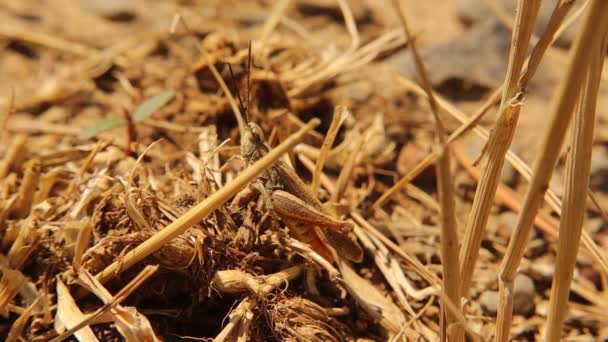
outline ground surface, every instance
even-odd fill
[[[411,339],[438,339],[440,303],[422,275],[368,231],[369,223],[440,278],[439,219],[434,172],[431,166],[378,210],[371,209],[375,200],[433,150],[434,122],[425,100],[405,80],[418,80],[399,23],[389,1],[347,1],[358,32],[358,41],[349,33],[339,1],[292,1],[276,27],[264,36],[274,1],[1,1],[0,7],[0,109],[4,116],[14,92],[14,109],[0,131],[0,258],[2,281],[11,304],[0,310],[0,337],[47,340],[84,319],[74,308],[89,314],[102,305],[93,295],[71,302],[60,289],[66,283],[76,298],[74,281],[87,282],[73,261],[77,258],[91,275],[99,272],[230,181],[246,167],[239,156],[239,128],[229,102],[210,71],[209,60],[217,67],[234,94],[247,95],[247,45],[252,40],[251,96],[249,119],[259,124],[273,147],[315,116],[322,125],[289,155],[300,177],[309,184],[315,160],[337,104],[349,109],[325,168],[321,188],[316,195],[323,201],[339,198],[337,214],[356,223],[355,233],[367,253],[362,263],[352,265],[355,275],[340,266],[342,281],[334,279],[291,239],[283,223],[272,216],[255,186],[251,186],[157,252],[104,286],[114,295],[149,264],[161,267],[126,299],[122,307],[135,307],[141,315],[115,314],[89,330],[100,340],[120,339],[124,329],[154,334],[163,341],[247,337],[253,340],[386,340],[398,332]],[[413,1],[402,1],[436,91],[469,116],[476,111],[505,77],[511,33],[503,17],[477,0]],[[506,200],[521,203],[528,181],[507,164],[501,181],[514,192],[507,198],[497,199],[486,230],[470,296],[464,305],[468,326],[485,341],[493,337],[498,269],[517,216]],[[519,272],[512,336],[517,340],[538,340],[547,314],[559,217],[545,205],[545,230],[535,230]],[[547,124],[551,99],[565,69],[573,28],[548,51],[528,90],[511,150],[532,166]],[[563,328],[567,340],[608,339],[606,275],[587,252],[580,250],[572,289],[570,315]],[[471,131],[455,143],[453,167],[459,234],[462,238],[477,180],[464,168],[476,160],[486,141]],[[602,208],[608,208],[608,84],[604,78],[600,87],[591,184]],[[128,134],[126,124],[84,138],[83,131],[106,118],[122,119],[146,100],[166,91],[174,92],[168,103],[134,126],[136,134]],[[234,284],[222,289],[215,277],[217,271],[234,270],[256,284],[272,282],[263,276],[291,268],[295,273],[287,284],[279,282],[266,292]],[[604,253],[608,245],[608,231],[599,211],[589,204],[584,228]],[[566,147],[553,177],[552,190],[562,196]],[[444,111],[441,117],[450,133],[461,124],[454,116]],[[491,130],[496,106],[481,120],[481,126]],[[343,169],[352,171],[344,184],[337,181]],[[546,22],[552,8],[546,3],[540,22]],[[513,18],[513,6],[506,4],[501,13]],[[127,328],[117,329],[119,317],[128,318]],[[89,240],[79,239],[79,231],[91,230]],[[208,56],[201,56],[200,41]],[[175,26],[176,13],[183,19]]]

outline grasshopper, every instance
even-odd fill
[[[258,177],[262,184],[261,191],[267,205],[275,216],[289,227],[295,238],[310,245],[319,254],[330,261],[334,259],[331,248],[339,255],[351,261],[361,262],[363,257],[363,250],[351,235],[353,228],[351,224],[345,221],[334,218],[331,213],[317,198],[298,176],[295,171],[282,161],[278,161]],[[271,150],[266,142],[261,127],[249,121],[241,134],[241,156],[250,165],[261,158]],[[237,93],[241,107],[244,111],[248,122],[251,65],[251,45],[250,43],[247,70],[247,82],[246,107],[244,107],[241,96]]]
[[[350,235],[353,228],[350,223],[332,217],[329,211],[316,197],[297,175],[294,170],[282,161],[278,161],[258,177],[263,186],[262,191],[267,203],[275,215],[289,227],[297,239],[308,244],[321,255],[330,261],[334,259],[328,246],[332,247],[341,256],[351,261],[360,262],[363,257],[363,252],[360,246]],[[270,148],[264,139],[262,130],[256,123],[249,123],[241,139],[241,156],[249,163],[253,163],[269,152]]]

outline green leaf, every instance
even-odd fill
[[[164,91],[153,96],[149,98],[137,107],[137,108],[133,114],[133,117],[136,122],[139,122],[144,120],[151,116],[152,114],[165,105],[173,99],[175,95],[175,91]]]
[[[85,128],[80,134],[80,138],[87,139],[96,136],[100,133],[109,129],[120,126],[126,123],[125,119],[119,118],[110,118],[108,119],[100,120]]]

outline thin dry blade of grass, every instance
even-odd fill
[[[84,315],[76,303],[75,299],[71,296],[68,288],[61,279],[57,279],[56,291],[57,293],[57,311],[55,317],[55,326],[62,326],[68,329],[60,335],[52,340],[52,342],[59,342],[72,335],[74,335],[80,341],[98,341],[88,323],[95,316],[91,315],[90,316]],[[87,322],[84,324],[81,322]]]
[[[292,135],[262,158],[240,174],[231,182],[198,204],[194,206],[176,220],[141,244],[125,254],[124,258],[109,265],[101,272],[96,277],[102,284],[113,278],[116,274],[129,268],[156,251],[168,242],[185,231],[215,210],[271,165],[280,157],[298,143],[299,143],[306,134],[321,122],[317,119],[312,119],[303,127]]]
[[[519,87],[525,89],[537,70],[542,58],[549,47],[559,34],[559,30],[568,26],[567,22],[562,25],[567,14],[575,3],[575,1],[565,0],[560,0],[556,5],[540,39],[535,45],[528,60],[526,67],[521,76],[519,83]]]
[[[9,333],[7,334],[5,342],[15,342],[19,341],[22,333],[25,328],[27,323],[32,315],[35,314],[35,310],[39,304],[39,297],[33,303],[29,305],[21,315],[15,321],[11,327]]]
[[[331,194],[331,201],[334,203],[338,203],[343,196],[345,192],[347,185],[355,166],[355,164],[358,154],[363,148],[363,144],[367,141],[366,137],[362,136],[358,140],[354,153],[350,154],[345,163],[339,175],[336,183],[335,192]]]
[[[286,73],[282,75],[282,79],[288,83],[294,84],[288,92],[289,97],[299,97],[315,86],[334,78],[345,71],[354,69],[362,66],[370,62],[382,52],[401,46],[404,42],[403,37],[400,30],[393,30],[385,33],[374,40],[362,46],[352,49],[356,44],[352,43],[350,48],[342,54],[326,62],[321,63],[317,66],[310,68],[306,66],[304,73]]]
[[[509,334],[511,323],[513,304],[513,281],[518,267],[525,250],[528,237],[535,217],[541,204],[561,148],[573,111],[578,99],[585,74],[580,71],[585,70],[590,60],[590,54],[597,53],[601,46],[601,40],[608,27],[608,1],[594,1],[590,5],[583,25],[578,34],[570,53],[568,70],[555,97],[551,112],[551,120],[540,151],[540,155],[535,164],[533,175],[515,230],[508,246],[507,253],[502,263],[499,278],[499,295],[500,301],[498,313],[495,341],[507,341]]]
[[[579,110],[574,123],[572,149],[572,153],[569,157],[567,165],[566,184],[563,205],[563,213],[561,218],[555,270],[550,298],[550,307],[545,332],[545,340],[550,341],[558,341],[561,337],[561,325],[567,314],[569,293],[573,275],[583,224],[585,213],[587,190],[589,183],[593,140],[596,115],[596,105],[599,86],[608,35],[605,35],[600,51],[595,51],[588,69],[586,77],[586,84],[582,94]]]
[[[339,128],[345,117],[348,113],[348,109],[344,106],[336,106],[333,114],[331,123],[325,138],[323,142],[313,175],[313,178],[311,188],[313,193],[316,194],[318,190],[320,179],[326,159],[333,144],[337,135]]]
[[[417,72],[421,79],[427,96],[432,113],[435,119],[437,143],[434,147],[439,156],[436,164],[437,174],[437,185],[441,209],[440,213],[441,219],[441,233],[440,237],[443,274],[443,289],[452,303],[457,305],[456,310],[460,313],[460,285],[459,262],[458,258],[459,248],[455,210],[455,196],[452,182],[450,152],[444,128],[439,117],[439,108],[434,96],[432,87],[427,74],[426,68],[416,48],[416,42],[412,37],[403,11],[398,1],[394,0],[393,5],[397,12],[406,36],[409,42],[409,48],[413,55],[415,61]],[[441,316],[442,326],[445,319],[445,324],[441,330],[442,339],[448,339],[452,341],[464,341],[464,331],[459,324],[458,319],[450,310],[446,310],[444,301],[442,301],[443,312]]]
[[[390,250],[408,264],[413,267],[420,276],[431,285],[438,287],[440,282],[436,275],[430,271],[417,259],[409,255],[404,251],[401,248],[379,231],[362,217],[358,212],[351,212],[350,215],[359,225],[382,242]]]
[[[519,115],[523,93],[519,87],[520,74],[524,64],[528,47],[540,5],[541,1],[526,1],[520,0],[518,4],[517,15],[512,38],[509,62],[501,103],[494,128],[484,148],[486,157],[483,161],[481,178],[478,184],[469,217],[467,221],[461,254],[461,294],[467,298],[482,239],[499,181],[505,158],[515,132]]]
[[[41,168],[41,161],[38,159],[32,159],[25,164],[25,169],[22,183],[19,190],[18,199],[16,206],[13,213],[17,218],[24,218],[28,216],[33,205],[33,201],[40,178]]]

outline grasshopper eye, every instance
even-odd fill
[[[250,123],[248,124],[252,134],[262,141],[264,141],[264,134],[260,126],[254,123]]]

